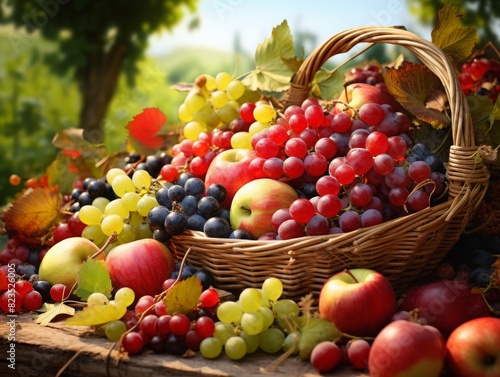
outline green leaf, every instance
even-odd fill
[[[107,270],[105,262],[101,260],[89,259],[81,264],[78,271],[77,282],[78,286],[74,293],[79,296],[82,300],[86,301],[89,295],[96,292],[105,294],[109,298],[111,298],[111,293],[113,289],[110,276]]]
[[[34,321],[42,326],[46,326],[56,317],[60,315],[67,315],[71,316],[75,314],[75,309],[67,305],[62,302],[58,303],[52,304],[45,303],[41,310],[45,310],[44,314],[40,314]]]
[[[345,80],[344,76],[335,71],[331,71],[322,69],[315,73],[315,76],[312,85],[311,91],[314,96],[327,100],[338,97],[337,96],[341,93],[344,88],[344,84]]]
[[[475,28],[462,26],[461,19],[464,15],[458,14],[458,7],[448,4],[446,4],[438,13],[436,25],[431,34],[432,40],[434,44],[445,52],[453,64],[457,67],[465,59],[470,56],[476,42],[477,33]]]
[[[308,360],[315,345],[323,341],[333,341],[340,337],[341,333],[333,323],[325,319],[318,317],[305,316],[300,318],[302,323],[301,330],[301,335],[298,347],[299,347],[299,357],[304,360]]]
[[[111,321],[120,319],[125,313],[127,309],[123,303],[112,300],[104,305],[87,306],[70,318],[65,321],[65,325],[72,325],[95,326],[102,325]]]
[[[187,279],[180,281],[168,291],[166,296],[163,300],[167,308],[169,314],[181,313],[186,314],[195,309],[199,301],[199,298],[202,292],[202,286],[200,281],[196,276],[192,276]]]
[[[442,86],[439,80],[424,64],[414,64],[409,62],[405,62],[398,68],[387,68],[384,76],[384,80],[389,91],[401,105],[418,119],[433,125],[436,128],[441,128],[450,124],[450,120],[447,115],[433,108],[429,108],[426,104],[429,99]]]
[[[259,90],[271,92],[281,92],[287,90],[290,86],[290,82],[291,78],[295,72],[291,67],[295,67],[297,62],[291,64],[295,56],[295,49],[293,39],[287,21],[285,20],[278,26],[273,28],[272,35],[257,46],[255,57],[256,68],[247,76],[242,81],[250,90]]]

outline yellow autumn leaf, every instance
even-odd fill
[[[195,309],[199,301],[199,298],[202,292],[202,286],[200,281],[197,276],[192,276],[184,280],[180,281],[173,286],[168,292],[163,301],[168,309],[168,314],[175,314],[179,313],[186,314]]]

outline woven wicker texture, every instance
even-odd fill
[[[282,280],[286,297],[297,298],[311,293],[318,295],[326,279],[335,273],[346,268],[369,268],[380,272],[388,277],[398,294],[409,288],[414,282],[430,274],[458,240],[482,199],[488,186],[489,173],[478,155],[468,106],[453,67],[443,52],[430,42],[406,30],[387,27],[364,27],[346,30],[335,35],[314,50],[303,63],[293,80],[287,99],[287,104],[300,104],[308,97],[309,87],[315,74],[330,57],[347,52],[360,43],[382,43],[400,45],[414,53],[442,82],[448,98],[452,120],[452,132],[453,144],[450,151],[447,173],[449,188],[447,202],[376,226],[343,234],[307,237],[283,241],[253,241],[209,238],[199,232],[193,232],[174,238],[171,247],[177,259],[181,259],[189,248],[188,261],[196,266],[205,268],[214,275],[217,287],[232,291],[238,291],[248,287],[260,287],[265,278],[273,276]]]

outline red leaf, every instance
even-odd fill
[[[156,108],[146,108],[139,114],[134,117],[133,120],[128,123],[126,127],[129,132],[129,136],[135,139],[140,143],[150,148],[160,148],[163,144],[163,138],[156,135],[160,130],[167,120],[166,115]]]

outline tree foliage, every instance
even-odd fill
[[[457,6],[463,16],[461,20],[462,24],[468,26],[472,26],[477,29],[479,38],[479,44],[483,45],[488,42],[492,42],[494,45],[498,46],[500,42],[500,32],[497,25],[500,21],[500,2],[497,0],[408,0],[410,12],[416,16],[421,23],[428,25],[434,25],[437,17],[438,11],[446,4],[451,4]]]
[[[57,42],[59,48],[53,53],[47,55],[47,61],[55,71],[61,74],[71,72],[78,81],[82,100],[80,115],[80,127],[84,128],[90,141],[101,142],[103,137],[101,126],[109,103],[116,89],[120,73],[124,70],[132,83],[138,60],[143,54],[147,46],[148,37],[154,32],[163,29],[170,29],[182,19],[186,8],[194,12],[198,0],[150,0],[136,1],[126,0],[104,1],[82,0],[22,0],[0,0],[0,19],[2,23],[15,25],[19,32],[9,35],[14,49],[22,49],[27,40],[32,33],[37,33],[47,39]]]

